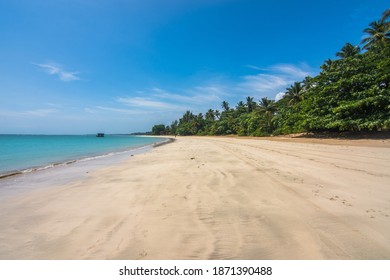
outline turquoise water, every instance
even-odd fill
[[[95,157],[108,154],[132,149],[138,147],[144,146],[165,140],[161,138],[131,136],[123,135],[107,135],[102,138],[91,135],[76,136],[74,135],[59,136],[37,135],[0,135],[0,174],[3,174],[15,171],[31,171],[40,168],[47,168],[55,164],[68,163],[76,160]]]

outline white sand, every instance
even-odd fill
[[[272,141],[255,139],[178,137],[175,143],[158,147],[147,153],[136,155],[123,164],[89,173],[86,179],[63,186],[15,195],[0,204],[0,259],[390,259],[390,146],[388,140],[353,142],[348,140],[319,145],[314,141]]]

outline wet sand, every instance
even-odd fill
[[[390,140],[362,140],[358,142],[350,140],[256,139],[205,137],[178,137],[174,143],[158,147],[147,153],[135,155],[124,163],[90,172],[86,177],[68,184],[19,193],[2,200],[0,207],[0,259],[390,259]]]

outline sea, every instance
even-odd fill
[[[125,135],[105,135],[105,137],[96,137],[96,135],[0,135],[0,178],[12,174],[21,174],[53,168],[59,166],[68,165],[82,161],[89,161],[101,158],[111,157],[144,147],[148,147],[159,142],[167,141],[163,138]]]

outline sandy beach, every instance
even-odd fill
[[[178,137],[174,143],[157,147],[146,153],[135,155],[123,163],[89,172],[85,178],[63,185],[16,194],[2,201],[0,205],[0,259],[367,259],[390,259],[390,140],[357,140],[281,139],[277,140],[206,137]]]

